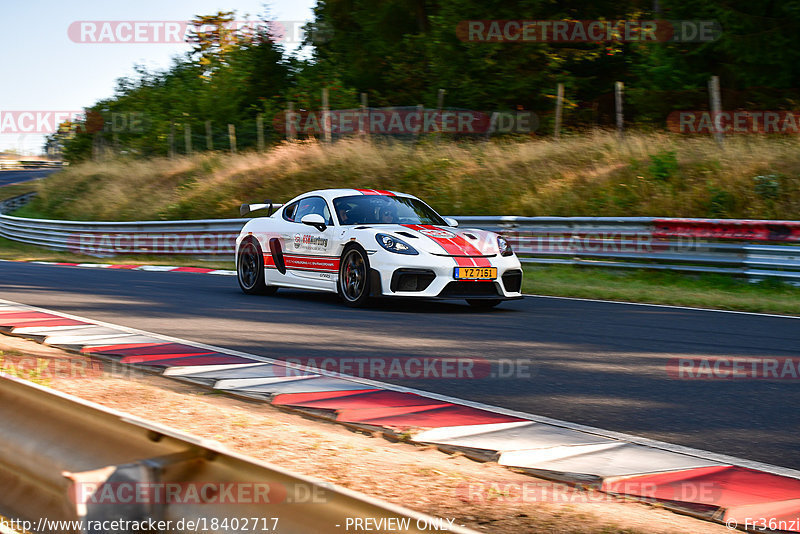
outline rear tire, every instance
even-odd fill
[[[345,304],[350,307],[363,307],[368,303],[370,295],[370,284],[369,275],[370,271],[369,260],[366,253],[361,247],[354,246],[345,249],[341,259],[337,287],[340,296]]]
[[[240,243],[237,260],[237,277],[240,287],[244,293],[263,295],[273,294],[277,291],[276,287],[267,285],[265,279],[263,252],[256,238],[248,237]]]
[[[466,299],[468,304],[474,308],[483,309],[489,309],[494,307],[501,303],[501,299]]]

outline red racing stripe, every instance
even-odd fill
[[[408,228],[419,232],[431,239],[441,246],[447,253],[453,256],[458,266],[465,267],[490,267],[491,263],[487,258],[477,257],[482,255],[480,251],[462,237],[448,230],[444,230],[432,225],[402,225]],[[432,232],[445,232],[452,237],[437,236]]]
[[[438,244],[443,250],[449,254],[452,254],[451,250],[444,244],[450,240],[445,240],[438,238],[433,237],[429,235],[423,234]],[[422,230],[433,228],[436,228],[429,225],[422,225],[408,224],[402,226],[416,231],[422,233]],[[461,258],[455,257],[453,259],[456,265],[465,267],[469,266],[473,266],[472,262],[464,262],[465,258]]]
[[[294,254],[284,254],[284,261],[287,269],[315,271],[328,272],[338,272],[339,268],[340,258],[331,256],[296,255]]]
[[[309,271],[337,273],[339,269],[340,258],[331,256],[321,256],[288,254],[284,254],[284,263],[287,269]],[[264,264],[266,268],[276,268],[275,262],[271,254],[264,254]]]
[[[374,195],[393,196],[397,196],[393,192],[386,190],[364,189],[355,189],[365,195]]]

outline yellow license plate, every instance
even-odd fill
[[[497,278],[497,268],[491,267],[488,268],[484,267],[454,267],[454,278],[458,280],[460,279],[479,280],[493,280]]]

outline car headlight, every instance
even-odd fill
[[[409,255],[418,255],[418,251],[400,239],[383,233],[376,234],[376,240],[381,247],[390,252]]]
[[[501,236],[497,236],[497,240],[498,248],[500,252],[500,255],[505,257],[513,255],[513,251],[510,245],[506,239]]]

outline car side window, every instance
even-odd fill
[[[290,220],[294,222],[300,222],[305,215],[312,214],[320,214],[326,222],[327,225],[332,226],[333,224],[331,213],[325,200],[321,197],[312,196],[304,198],[298,201],[296,211],[293,212],[293,216]]]
[[[300,202],[295,202],[286,207],[283,212],[283,218],[288,221],[293,222],[295,221],[295,216],[299,203]]]

